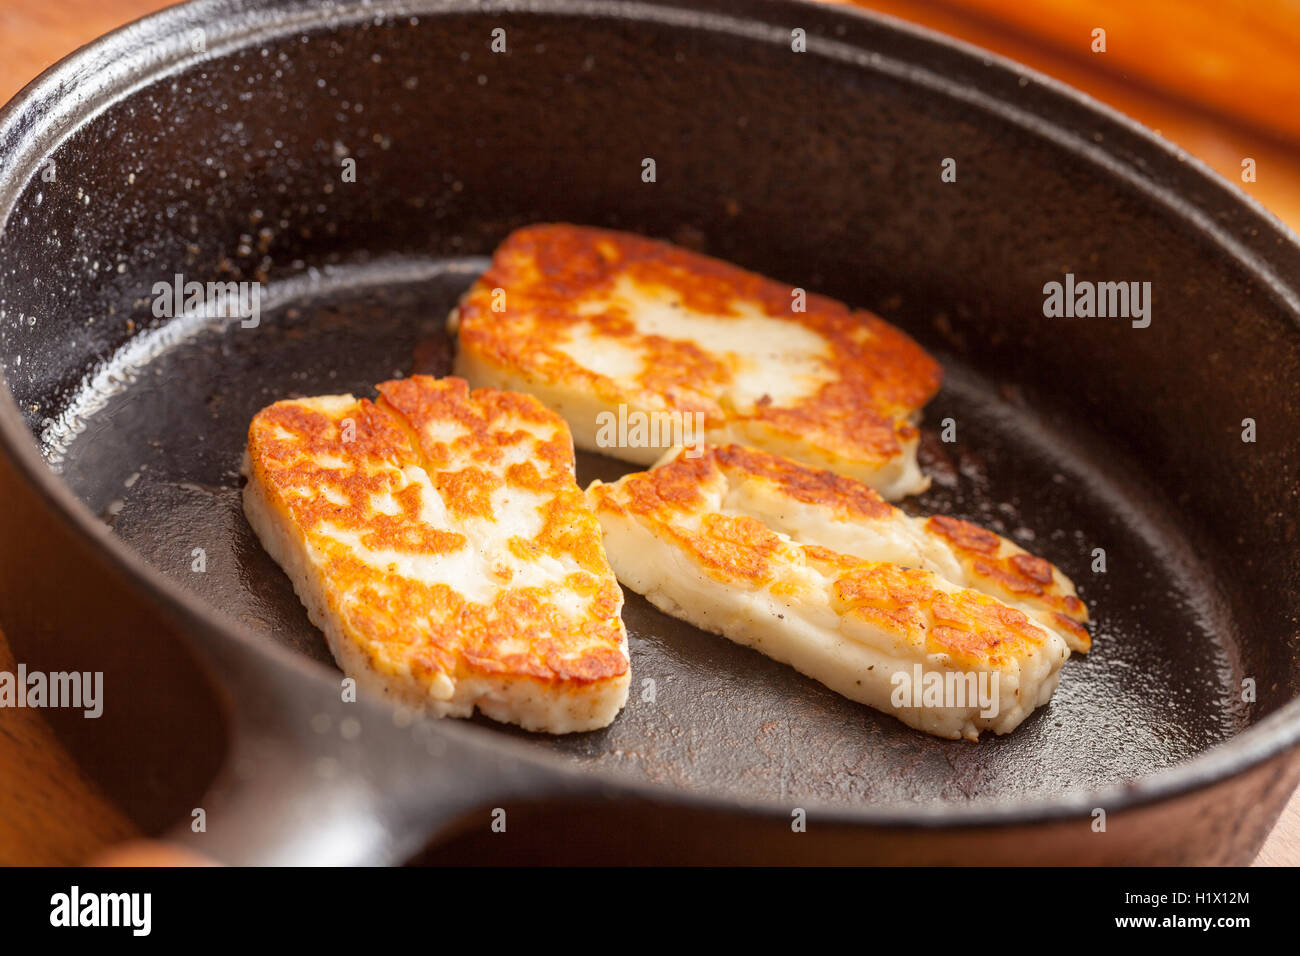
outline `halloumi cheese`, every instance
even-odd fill
[[[626,702],[629,674],[627,636],[620,617],[622,594],[602,550],[600,528],[576,483],[572,441],[562,419],[528,396],[488,389],[471,391],[462,379],[415,376],[379,384],[377,401],[340,395],[280,401],[260,411],[251,422],[245,463],[244,511],[264,546],[286,572],[343,671],[362,685],[406,707],[437,715],[468,717],[476,709],[494,719],[556,734],[607,726]]]
[[[695,457],[678,448],[651,470],[589,487],[588,497],[603,529],[606,551],[620,581],[669,614],[763,652],[852,699],[896,716],[909,726],[943,737],[977,739],[981,731],[1008,733],[1051,697],[1071,650],[1088,650],[1087,612],[1070,581],[1050,564],[989,531],[953,518],[910,518],[860,482],[749,447],[706,447]]]
[[[578,447],[648,466],[675,444],[748,444],[857,478],[892,500],[929,486],[916,461],[918,412],[940,387],[941,367],[909,337],[876,316],[670,244],[620,232],[562,224],[542,224],[514,231],[496,250],[489,268],[469,289],[450,318],[459,342],[454,371],[474,385],[528,391],[566,418]]]

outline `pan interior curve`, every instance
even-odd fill
[[[633,681],[629,704],[611,727],[598,732],[552,739],[481,721],[563,755],[578,766],[744,799],[805,799],[856,806],[1006,800],[1097,789],[1168,767],[1232,736],[1247,719],[1233,701],[1241,677],[1231,621],[1214,599],[1215,583],[1182,538],[1164,501],[1132,462],[1087,426],[1007,382],[989,379],[940,351],[947,384],[925,413],[922,463],[934,480],[931,490],[903,507],[975,520],[1053,561],[1075,580],[1094,615],[1094,651],[1067,663],[1056,696],[1009,736],[973,743],[933,739],[844,698],[757,653],[675,621],[629,591],[624,615],[631,638]],[[331,666],[329,653],[285,576],[260,546],[241,513],[238,469],[248,422],[257,410],[280,397],[345,392],[370,396],[373,383],[412,372],[447,374],[453,352],[443,319],[484,259],[387,258],[269,285],[259,326],[245,329],[238,320],[177,320],[133,339],[131,357],[88,374],[42,437],[47,454],[78,495],[156,568],[263,635]],[[615,478],[629,467],[600,456],[580,454],[578,479]],[[949,417],[960,423],[957,442],[940,441],[938,425]],[[1093,572],[1096,548],[1105,549],[1107,571]],[[196,548],[203,551],[203,571],[194,571]]]

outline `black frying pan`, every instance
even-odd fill
[[[203,851],[227,861],[570,860],[1241,862],[1250,860],[1300,776],[1300,559],[1296,558],[1300,455],[1300,250],[1294,236],[1242,195],[1134,124],[1030,71],[893,21],[789,2],[323,3],[204,1],[169,10],[104,38],[50,70],[0,114],[0,346],[9,393],[0,407],[0,615],[17,657],[34,668],[105,671],[105,713],[98,721],[50,713],[94,777],[151,833],[171,827]],[[747,650],[691,629],[627,595],[634,675],[630,704],[608,730],[553,739],[482,721],[413,722],[371,701],[345,702],[323,640],[242,517],[237,469],[249,418],[266,403],[288,395],[356,391],[397,374],[449,370],[446,312],[509,229],[541,219],[592,223],[665,237],[884,314],[938,354],[948,378],[927,413],[923,461],[935,485],[907,507],[975,519],[1046,556],[1076,580],[1096,619],[1094,653],[1068,663],[1057,695],[1010,736],[974,743],[933,740]],[[150,289],[174,276],[266,282],[261,324],[153,317]],[[1090,280],[1152,282],[1152,323],[1043,317],[1043,285],[1069,272]],[[617,476],[623,465],[582,455],[579,479]],[[940,180],[944,158],[957,159],[957,183]],[[956,421],[956,443],[936,437],[945,417]],[[505,28],[508,53],[489,49],[495,27]],[[644,157],[656,159],[657,183],[641,182]],[[356,159],[357,183],[342,182],[342,159]],[[506,833],[491,832],[493,808],[507,811]],[[207,811],[206,833],[188,827],[195,807]],[[807,31],[807,53],[791,51],[794,28]],[[1256,421],[1257,442],[1242,442],[1244,418]]]

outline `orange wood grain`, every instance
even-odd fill
[[[1101,2],[1086,0],[929,0],[927,7],[951,10],[998,25],[1001,30],[1030,37],[1062,58],[1088,62],[1088,67],[1162,92],[1199,108],[1216,111],[1225,122],[1276,131],[1286,137],[1300,140],[1300,113],[1294,101],[1300,73],[1300,4],[1293,0],[1253,0],[1237,3],[1213,0],[1142,0],[1138,2]],[[1093,53],[1093,30],[1105,29],[1106,53]]]
[[[1300,790],[1296,791],[1255,860],[1255,865],[1276,866],[1300,866]]]
[[[1248,191],[1296,229],[1300,224],[1300,114],[1294,103],[1300,80],[1300,4],[1293,0],[1256,0],[1248,5],[1209,0],[1035,0],[860,0],[861,5],[923,24],[1019,60],[1086,91],[1157,130]],[[108,852],[116,843],[138,837],[137,831],[79,770],[36,711],[0,709],[0,864],[61,864],[95,859],[100,862],[190,862],[167,848],[142,844]],[[169,4],[143,0],[0,0],[0,100],[6,100],[39,72],[76,47],[124,23]],[[1266,865],[1300,865],[1300,796],[1296,794],[1256,862]],[[1107,29],[1108,53],[1091,56],[1087,44],[1094,26]],[[1240,183],[1240,159],[1250,156],[1258,160],[1258,183]],[[0,633],[0,670],[13,670],[15,662]]]

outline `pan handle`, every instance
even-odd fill
[[[496,809],[511,799],[590,795],[594,786],[583,774],[567,773],[513,747],[488,729],[403,712],[363,694],[348,700],[341,681],[323,672],[304,674],[303,667],[257,648],[236,646],[227,641],[208,643],[231,699],[234,745],[221,774],[189,821],[181,822],[168,836],[184,848],[222,863],[245,865],[383,865],[403,862],[453,826],[492,826]]]

